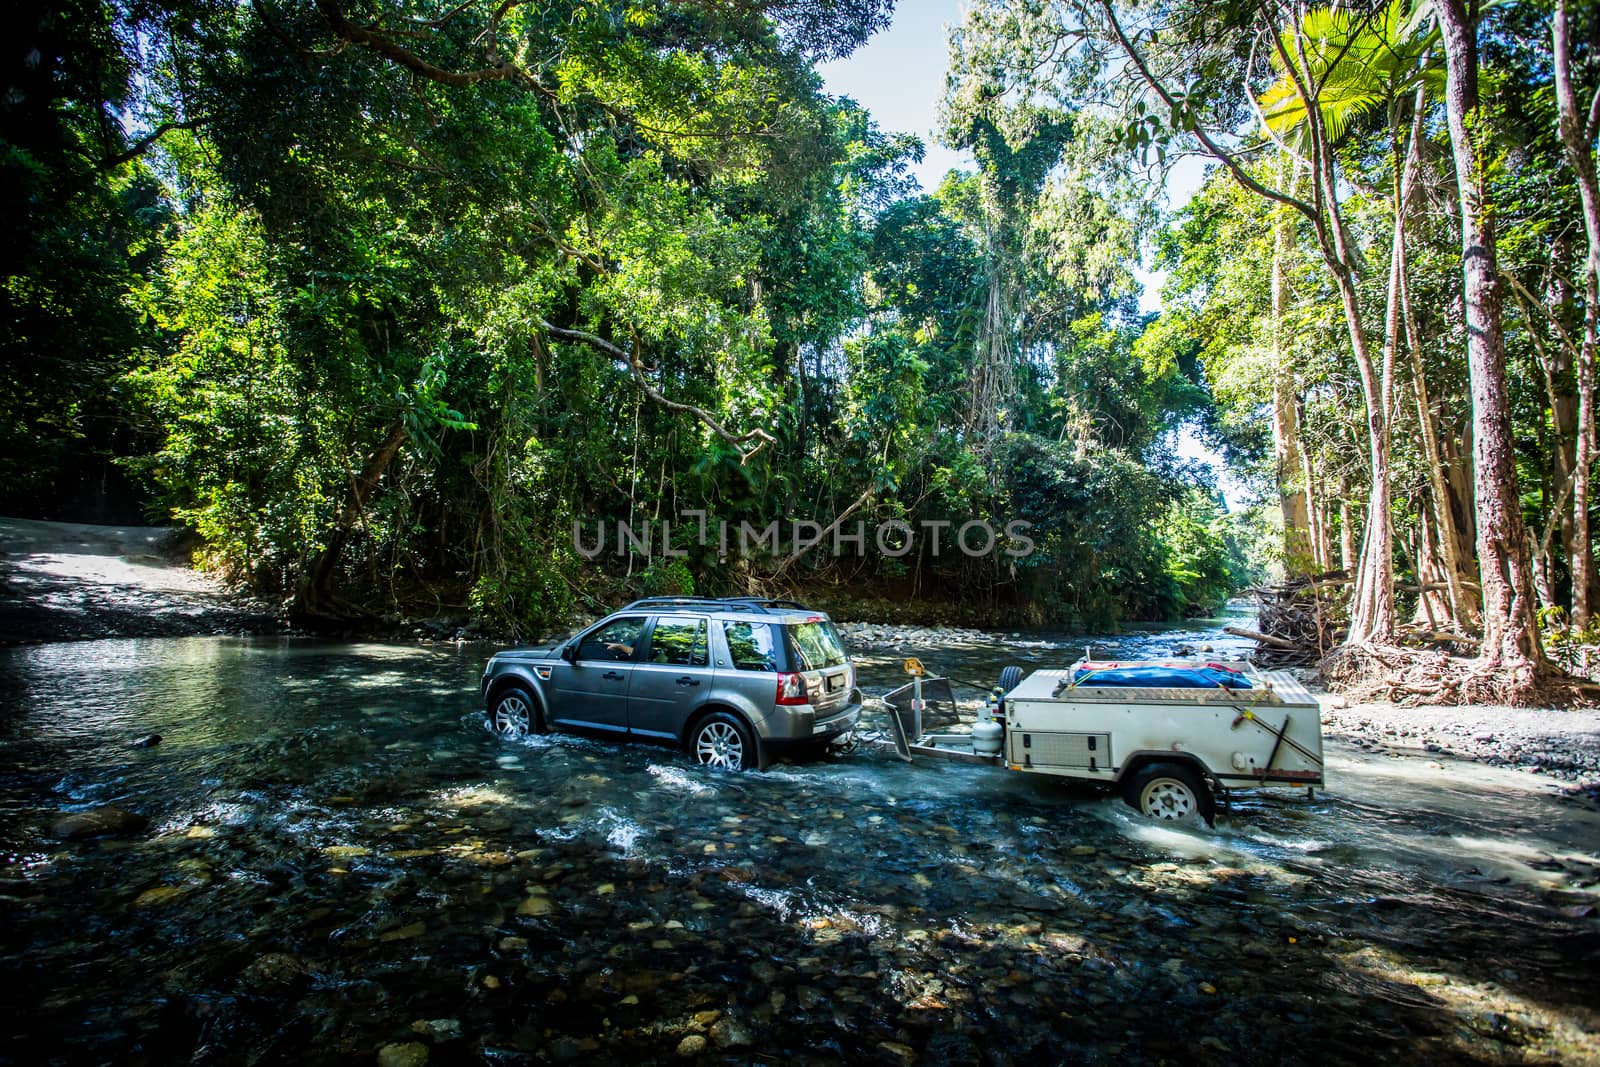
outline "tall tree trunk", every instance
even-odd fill
[[[1426,87],[1419,86],[1414,101],[1411,130],[1399,193],[1394,241],[1398,307],[1405,328],[1406,344],[1409,353],[1424,463],[1429,473],[1433,509],[1435,539],[1423,543],[1437,546],[1442,563],[1440,568],[1446,589],[1449,614],[1456,632],[1473,632],[1477,623],[1476,603],[1469,598],[1462,584],[1463,566],[1458,550],[1458,536],[1435,429],[1435,419],[1428,393],[1422,353],[1421,334],[1410,299],[1405,223],[1408,216],[1424,130]]]
[[[1015,391],[1015,383],[1012,293],[1009,289],[1008,262],[1003,242],[1005,230],[1002,224],[990,223],[987,235],[988,276],[985,311],[978,338],[969,398],[968,425],[984,450],[999,433],[1001,408],[1012,401]]]
[[[1391,639],[1395,626],[1393,577],[1394,533],[1391,499],[1389,441],[1389,414],[1392,391],[1392,346],[1386,350],[1382,369],[1375,364],[1363,318],[1356,271],[1358,255],[1345,224],[1340,203],[1333,145],[1324,128],[1317,86],[1309,76],[1306,45],[1297,22],[1294,44],[1300,70],[1294,86],[1304,109],[1311,148],[1309,155],[1318,244],[1338,289],[1364,398],[1368,431],[1369,491],[1359,569],[1350,609],[1350,625],[1345,644],[1354,645]]]
[[[1572,620],[1577,627],[1586,626],[1592,613],[1592,547],[1589,539],[1588,506],[1590,474],[1596,445],[1594,408],[1597,305],[1600,294],[1600,195],[1595,154],[1590,146],[1593,134],[1578,101],[1573,84],[1571,26],[1567,0],[1556,0],[1552,26],[1554,71],[1560,136],[1580,192],[1587,242],[1587,264],[1585,284],[1585,324],[1577,371],[1578,412],[1573,477],[1573,506],[1570,545],[1570,564],[1573,577]]]
[[[330,533],[326,544],[313,560],[298,590],[292,614],[302,618],[314,618],[328,614],[336,599],[332,594],[332,582],[342,553],[356,524],[387,468],[409,435],[403,422],[397,421],[387,429],[385,438],[353,481],[335,526]]]
[[[1458,632],[1471,633],[1477,631],[1478,617],[1476,598],[1462,581],[1467,572],[1460,551],[1460,537],[1450,490],[1445,473],[1445,460],[1441,452],[1436,416],[1429,396],[1424,365],[1420,352],[1420,341],[1408,310],[1407,317],[1414,397],[1419,421],[1420,445],[1429,476],[1431,503],[1436,540],[1441,560],[1441,577],[1446,586],[1446,599],[1451,617]]]
[[[1302,448],[1301,459],[1303,482],[1306,488],[1307,512],[1310,525],[1310,550],[1314,563],[1314,573],[1323,573],[1333,569],[1330,543],[1327,528],[1327,522],[1321,484],[1313,478],[1308,454]]]
[[[1359,562],[1357,551],[1356,510],[1352,505],[1350,494],[1351,490],[1348,476],[1341,476],[1339,486],[1339,507],[1341,562],[1342,568],[1347,575],[1356,576]]]
[[[1424,508],[1419,510],[1413,550],[1416,559],[1419,588],[1415,621],[1426,621],[1431,629],[1439,629],[1441,619],[1455,632],[1448,594],[1448,586],[1441,555],[1434,510]]]
[[[1508,697],[1526,694],[1545,666],[1534,614],[1535,597],[1517,486],[1505,360],[1494,218],[1488,202],[1482,157],[1472,129],[1482,121],[1478,109],[1478,57],[1475,22],[1461,0],[1441,0],[1438,6],[1446,59],[1446,106],[1461,208],[1463,259],[1463,293],[1466,312],[1468,360],[1475,421],[1475,467],[1479,565],[1483,600],[1483,661],[1486,667],[1512,672],[1501,683]]]
[[[1307,484],[1302,453],[1293,363],[1287,351],[1284,317],[1287,294],[1288,258],[1292,251],[1293,225],[1287,209],[1279,207],[1276,214],[1271,284],[1273,367],[1273,431],[1277,482],[1283,521],[1285,564],[1285,574],[1289,577],[1310,573],[1315,566],[1312,550]]]

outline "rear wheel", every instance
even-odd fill
[[[1202,776],[1191,767],[1182,763],[1157,763],[1147,764],[1126,780],[1123,790],[1124,801],[1148,817],[1166,821],[1191,821],[1202,820],[1209,825],[1214,821],[1214,798]]]
[[[741,771],[756,766],[756,747],[754,739],[742,721],[728,712],[713,712],[697,723],[690,733],[687,745],[689,755],[698,764],[720,770]]]
[[[541,730],[535,697],[521,686],[512,686],[503,690],[495,697],[490,709],[490,722],[496,733],[509,738],[520,738]]]

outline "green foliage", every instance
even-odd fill
[[[1261,520],[1259,515],[1246,512],[1231,515],[1211,494],[1193,488],[1187,494],[1171,503],[1160,524],[1156,535],[1166,550],[1165,574],[1176,589],[1178,613],[1192,616],[1213,614],[1235,593],[1262,580],[1265,576],[1261,553],[1260,531],[1254,528]]]
[[[1032,522],[1037,553],[1016,563],[1028,594],[1049,606],[1051,613],[1096,628],[1125,619],[1162,619],[1180,616],[1188,606],[1210,607],[1204,597],[1231,592],[1215,561],[1221,545],[1210,525],[1196,521],[1177,505],[1181,490],[1119,449],[1086,451],[1069,444],[1025,435],[1005,437],[996,457],[1011,514]]]
[[[644,569],[638,577],[638,586],[643,596],[689,596],[695,593],[694,577],[684,559],[660,557]]]
[[[142,322],[122,298],[156,259],[172,211],[157,180],[142,166],[117,164],[128,140],[114,117],[132,96],[133,64],[128,38],[148,27],[152,10],[127,11],[87,0],[45,3],[27,0],[7,6],[0,19],[8,44],[4,101],[0,101],[0,192],[7,207],[0,228],[5,257],[0,274],[0,364],[6,368],[6,386],[0,390],[0,511],[55,518],[70,513],[121,522],[140,520],[135,496],[123,486],[111,457],[141,448],[118,378],[147,339]]]
[[[316,477],[317,463],[329,442],[317,433],[301,387],[303,379],[288,350],[284,295],[277,285],[257,219],[219,207],[192,211],[182,235],[170,246],[163,270],[135,293],[140,306],[163,337],[171,338],[171,354],[152,358],[127,376],[148,417],[165,431],[160,449],[132,463],[156,483],[176,519],[193,527],[205,541],[207,557],[229,577],[249,582],[261,591],[276,590],[284,568],[320,535],[318,519],[326,519],[336,488]]]
[[[1572,625],[1566,611],[1557,605],[1540,609],[1538,619],[1542,641],[1547,654],[1555,665],[1570,675],[1600,682],[1600,620],[1591,620],[1587,627],[1579,628]]]
[[[514,566],[482,574],[473,582],[466,604],[478,618],[488,625],[511,635],[513,639],[532,636],[561,626],[574,611],[575,600],[569,575],[576,570],[571,559],[541,557],[532,552],[520,556]]]

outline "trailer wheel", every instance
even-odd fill
[[[1215,804],[1213,794],[1200,774],[1190,767],[1180,763],[1158,762],[1145,765],[1126,780],[1123,789],[1123,797],[1126,803],[1146,816],[1165,821],[1192,821],[1202,818],[1207,825],[1214,824]]]

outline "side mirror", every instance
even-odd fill
[[[577,658],[578,644],[575,640],[565,645],[560,652],[560,658],[570,663],[575,662]]]

